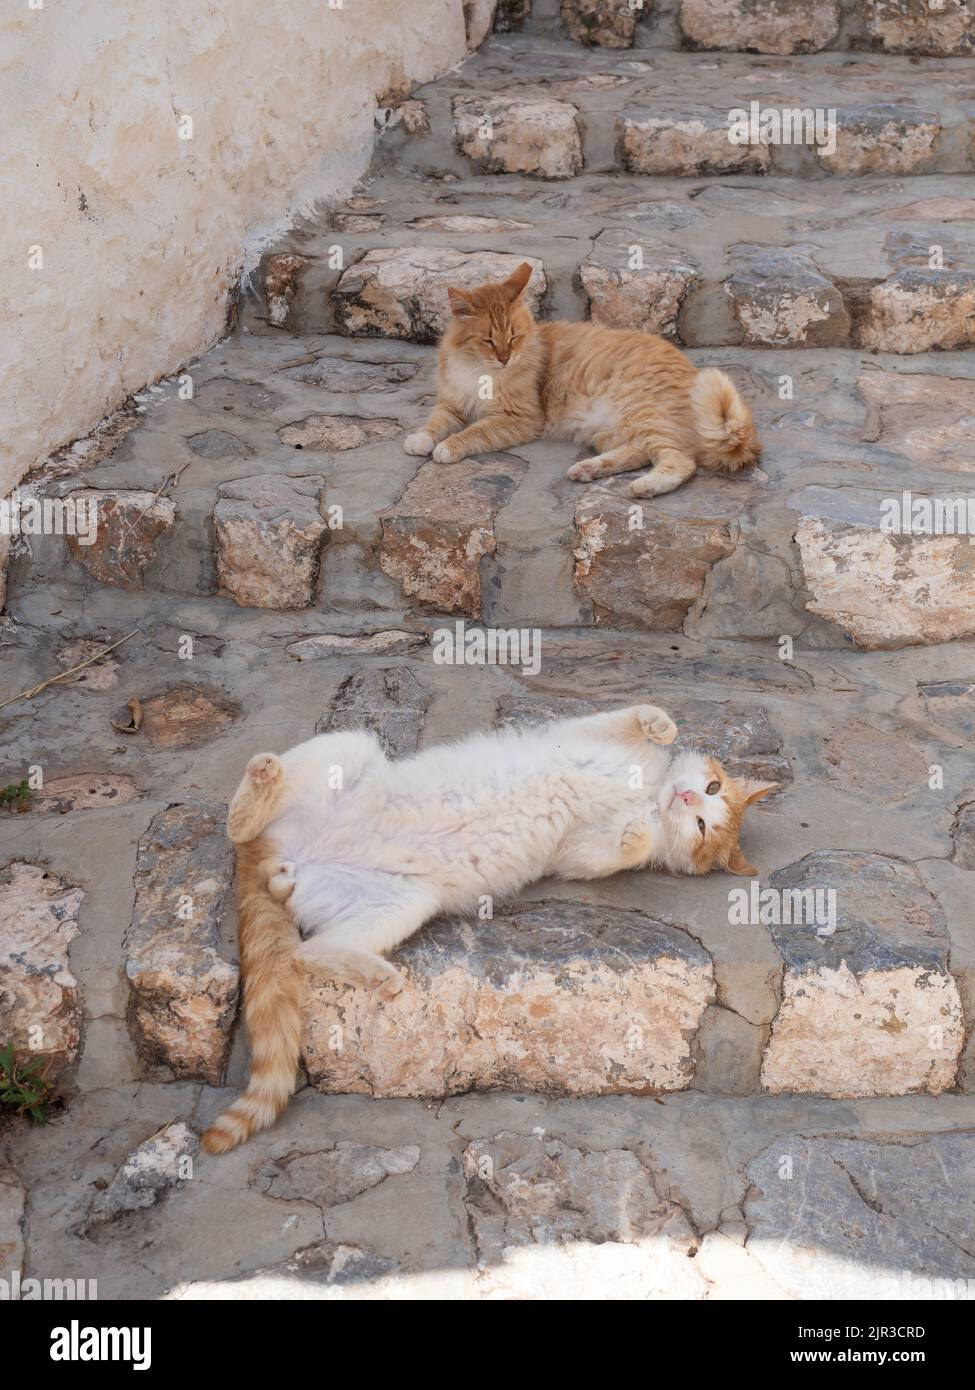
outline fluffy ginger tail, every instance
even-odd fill
[[[761,446],[750,409],[741,398],[734,384],[724,372],[714,368],[708,368],[698,372],[691,389],[690,403],[693,420],[699,442],[697,461],[701,467],[733,472],[755,463],[761,454]]]
[[[227,1153],[260,1130],[271,1126],[285,1108],[294,1090],[301,1043],[300,982],[295,953],[300,937],[288,912],[270,897],[258,868],[271,852],[265,841],[255,840],[237,847],[237,900],[245,1017],[252,1055],[250,1079],[244,1093],[204,1132],[202,1144],[210,1154]]]

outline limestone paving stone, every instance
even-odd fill
[[[177,521],[177,508],[171,500],[147,491],[136,490],[86,489],[69,494],[73,500],[95,510],[97,529],[93,544],[82,544],[80,537],[68,535],[66,539],[71,558],[81,565],[97,582],[127,589],[138,589],[144,586],[144,572],[156,557],[159,542],[175,528]]]
[[[315,596],[322,548],[329,528],[322,515],[324,480],[319,474],[289,479],[273,473],[220,484],[213,514],[217,575],[220,591],[245,608],[292,609],[310,606]]]
[[[286,650],[289,656],[298,661],[318,660],[335,657],[350,657],[402,655],[413,653],[426,645],[428,640],[425,634],[408,630],[387,629],[363,634],[346,634],[330,633],[316,634],[289,644]]]
[[[37,863],[12,862],[0,871],[0,1038],[4,1044],[12,1044],[20,1060],[40,1060],[51,1083],[57,1083],[78,1057],[83,1019],[83,1007],[78,983],[69,965],[69,946],[79,932],[79,915],[86,893]]]
[[[473,618],[481,617],[483,597],[480,559],[494,555],[497,548],[496,521],[528,470],[525,462],[513,455],[492,454],[451,464],[424,463],[397,503],[380,514],[381,532],[378,557],[381,570],[399,583],[406,597],[444,613],[461,613]]]
[[[850,332],[850,321],[840,289],[806,256],[793,250],[752,248],[739,253],[735,269],[724,285],[745,342],[752,345],[800,347],[820,347],[845,343]]]
[[[975,683],[967,681],[943,681],[919,684],[918,695],[926,715],[954,739],[964,742],[975,742]]]
[[[25,809],[29,812],[43,814],[66,814],[74,811],[104,808],[129,804],[143,795],[130,775],[110,773],[95,773],[74,775],[46,780],[42,788],[32,793]]]
[[[891,53],[905,53],[939,57],[964,56],[975,50],[975,15],[968,0],[939,0],[935,5],[929,0],[858,0],[859,13],[868,39],[872,45]]]
[[[333,699],[328,710],[316,724],[315,734],[329,733],[366,728],[376,733],[389,756],[399,758],[408,756],[417,750],[431,696],[429,691],[407,665],[378,668],[367,667],[356,671],[345,679]]]
[[[685,299],[699,279],[699,268],[686,257],[678,255],[659,245],[648,244],[646,239],[638,240],[632,232],[601,232],[591,252],[579,267],[579,279],[588,300],[591,320],[611,327],[638,329],[674,339],[678,337],[678,318]],[[635,249],[642,256],[643,264],[638,268],[630,268]]]
[[[947,350],[970,347],[975,341],[975,272],[968,268],[936,270],[908,264],[869,289],[865,305],[856,325],[855,340],[858,345],[871,351],[910,354],[936,350]]]
[[[320,387],[331,392],[346,394],[385,392],[413,379],[419,370],[418,364],[409,362],[372,362],[322,354],[314,362],[281,369],[281,375],[307,385]]]
[[[975,1137],[970,1133],[910,1134],[893,1143],[861,1138],[780,1136],[747,1165],[749,1186],[744,1208],[748,1232],[746,1249],[780,1288],[782,1297],[797,1299],[875,1299],[907,1301],[961,1297],[975,1274],[972,1176],[975,1171]]]
[[[227,457],[244,457],[252,455],[254,451],[250,445],[233,433],[218,429],[212,429],[197,433],[187,438],[187,444],[194,453],[201,457],[212,459],[221,459]]]
[[[881,854],[839,850],[816,852],[770,875],[769,886],[786,894],[822,894],[818,920],[768,924],[784,964],[782,997],[762,1063],[762,1085],[775,1093],[817,1093],[841,1097],[902,1095],[922,1091],[937,1095],[954,1084],[965,1028],[958,988],[948,966],[949,941],[945,914],[911,863]],[[835,893],[834,922],[829,920],[827,893]]]
[[[882,529],[884,494],[859,489],[809,487],[789,501],[801,515],[795,534],[805,582],[810,594],[807,610],[836,624],[864,649],[895,649],[909,645],[938,643],[975,635],[975,551],[967,534],[929,534],[919,530],[898,532]]]
[[[282,443],[302,450],[343,451],[394,438],[403,432],[398,421],[386,418],[374,418],[349,415],[313,415],[285,427],[279,432]]]
[[[592,485],[582,495],[575,507],[574,584],[580,597],[591,603],[595,624],[678,632],[691,605],[701,596],[711,567],[734,551],[741,508],[749,493],[748,483],[698,477],[691,486],[660,498],[635,501],[617,483]]]
[[[633,108],[622,111],[617,128],[619,162],[628,173],[689,177],[730,174],[762,174],[770,167],[770,150],[768,145],[735,144],[729,140],[727,113],[706,108],[668,113]]]
[[[840,27],[840,6],[837,0],[681,0],[679,20],[685,43],[691,48],[733,50],[782,55],[816,52],[834,46]]]
[[[193,685],[180,684],[142,701],[142,733],[154,747],[162,749],[181,749],[199,747],[227,730],[240,715],[240,707],[221,692]]]
[[[526,260],[534,267],[525,294],[527,303],[536,312],[547,283],[540,259],[490,251],[465,254],[451,248],[419,247],[408,249],[371,250],[344,272],[332,294],[339,331],[354,336],[380,336],[435,344],[450,321],[448,287],[471,288],[488,281],[506,278]],[[309,380],[308,369],[298,368],[306,374],[298,379]],[[338,390],[327,377],[322,383]]]
[[[588,1298],[613,1288],[615,1298],[702,1298],[706,1288],[693,1263],[698,1238],[686,1214],[668,1192],[660,1190],[652,1173],[629,1148],[582,1149],[551,1135],[507,1131],[471,1141],[464,1152],[465,1204],[479,1268],[488,1296],[513,1298]]]
[[[627,48],[633,45],[639,10],[636,5],[630,6],[617,0],[560,0],[560,15],[569,38],[584,45],[611,48]]]
[[[958,807],[954,820],[951,833],[952,843],[952,862],[967,870],[975,869],[975,801],[968,801]]]
[[[283,1148],[261,1165],[252,1182],[257,1189],[279,1200],[312,1201],[324,1209],[348,1202],[392,1177],[412,1172],[420,1161],[420,1149],[412,1144],[390,1148],[340,1141],[325,1147]]]
[[[457,97],[453,104],[454,135],[458,151],[471,160],[473,171],[478,174],[520,174],[551,180],[570,179],[581,171],[584,161],[577,108],[570,103],[553,99],[528,99],[513,93],[501,98]]]
[[[84,1224],[87,1233],[128,1213],[147,1209],[158,1204],[165,1196],[184,1187],[192,1171],[192,1162],[199,1150],[199,1137],[185,1122],[176,1122],[164,1127],[144,1141],[130,1154],[106,1187],[95,1196]]]
[[[219,1084],[228,1055],[238,995],[239,969],[220,954],[221,924],[230,903],[233,855],[225,830],[226,808],[217,804],[187,803],[172,805],[156,814],[139,843],[135,873],[135,903],[123,946],[129,989],[128,1019],[131,1034],[150,1075]]]
[[[942,126],[937,114],[904,105],[872,103],[861,107],[839,109],[836,114],[835,149],[816,146],[816,154],[821,164],[833,174],[852,176],[881,173],[908,175],[924,172],[936,155],[942,135]]]
[[[267,308],[268,323],[276,327],[285,327],[298,287],[300,277],[306,263],[306,257],[288,253],[279,253],[265,257],[263,264],[263,291]]]
[[[320,1090],[392,1096],[441,1096],[476,1089],[502,1088],[564,1094],[646,1093],[682,1089],[693,1079],[691,1039],[714,992],[710,957],[688,934],[642,914],[567,902],[528,903],[475,923],[442,922],[425,928],[391,956],[407,977],[405,986],[392,1001],[381,1003],[374,993],[309,976],[304,1003],[304,1061],[311,1083]]]
[[[913,463],[961,472],[975,472],[975,439],[971,424],[975,417],[975,380],[957,377],[882,371],[867,371],[857,379],[856,387],[866,406],[863,439],[880,444],[904,456]]]

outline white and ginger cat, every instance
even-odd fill
[[[452,288],[448,292],[453,316],[440,345],[437,402],[425,427],[405,437],[406,453],[432,456],[437,463],[454,463],[475,454],[511,448],[547,436],[589,445],[598,452],[568,468],[568,477],[585,483],[617,473],[650,468],[628,485],[631,496],[648,497],[673,491],[700,468],[733,472],[756,462],[762,450],[751,412],[726,374],[714,368],[699,370],[676,346],[643,331],[610,328],[587,322],[535,322],[522,296],[533,270],[526,262],[505,280],[468,291]]]
[[[252,1075],[244,1093],[203,1136],[209,1152],[226,1152],[276,1119],[294,1090],[301,1035],[299,963],[391,998],[404,984],[400,972],[384,956],[432,917],[474,910],[483,895],[505,898],[546,876],[588,880],[651,865],[680,873],[703,874],[715,866],[748,876],[756,872],[739,847],[744,810],[777,785],[731,778],[716,760],[692,752],[673,758],[664,749],[678,733],[669,715],[653,705],[638,706],[521,730],[510,729],[433,747],[403,761],[389,761],[372,732],[325,733],[279,756],[265,753],[251,759],[229,809],[228,832],[237,849],[237,895],[246,1020],[252,1048]]]

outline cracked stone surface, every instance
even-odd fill
[[[792,920],[768,924],[785,966],[782,1001],[763,1060],[762,1085],[775,1092],[814,1092],[838,1096],[891,1095],[923,1090],[936,1094],[954,1084],[965,1029],[957,983],[948,968],[948,932],[943,910],[925,887],[915,866],[883,855],[837,851],[815,853],[770,875],[770,886],[792,894],[807,894],[805,905],[792,895]],[[825,894],[835,894],[832,916]],[[823,895],[817,911],[815,893]]]
[[[284,1151],[263,1164],[253,1181],[258,1189],[279,1200],[313,1201],[324,1208],[345,1203],[382,1183],[389,1177],[409,1173],[415,1169],[420,1159],[420,1149],[414,1145],[388,1149],[339,1141],[335,1146],[307,1151]]]
[[[682,0],[679,17],[682,34],[690,46],[705,49],[741,50],[772,54],[810,53],[833,46],[839,30],[841,6],[833,0],[734,0]]]
[[[393,954],[408,982],[393,1000],[383,1003],[371,992],[311,979],[305,994],[304,1062],[310,1079],[319,1089],[406,1096],[439,1095],[500,1087],[571,1094],[668,1091],[686,1086],[694,1072],[688,1043],[714,990],[708,954],[687,934],[641,914],[613,912],[566,903],[544,903],[507,911],[474,927],[455,923],[428,926]]]
[[[634,248],[633,234],[608,232],[600,234],[592,251],[580,267],[580,279],[589,303],[590,316],[594,321],[618,328],[640,329],[670,338],[678,337],[678,319],[682,305],[698,276],[697,268],[687,259],[661,249],[637,247],[646,262],[639,270],[629,268]]]
[[[474,172],[482,174],[524,174],[550,180],[568,179],[579,173],[583,166],[582,143],[577,121],[577,109],[570,103],[554,100],[489,100],[458,98],[454,105],[454,130],[458,150],[470,160]]]
[[[48,1078],[56,1083],[77,1058],[83,1022],[82,1001],[77,980],[69,965],[69,948],[79,931],[78,916],[86,894],[38,864],[14,862],[0,870],[0,1035],[6,1044],[12,1044],[20,1060],[38,1059],[45,1064]]]
[[[229,903],[233,855],[224,830],[226,811],[223,805],[177,804],[155,815],[139,845],[135,871],[135,905],[123,945],[129,990],[128,1018],[133,1037],[149,1073],[219,1084],[228,1055],[238,993],[239,969],[220,954],[221,924]]]
[[[76,505],[94,509],[97,519],[97,531],[92,544],[83,543],[83,537],[70,535],[66,538],[70,556],[98,582],[122,588],[140,587],[144,583],[145,571],[155,558],[159,541],[173,530],[177,522],[177,508],[170,499],[156,496],[151,492],[90,489],[71,494]]]
[[[334,697],[327,712],[316,725],[315,732],[320,733],[366,728],[376,733],[390,757],[405,757],[417,750],[430,699],[430,692],[405,665],[356,672],[345,679]]]
[[[832,281],[820,273],[810,259],[794,252],[756,248],[740,257],[740,263],[724,286],[746,343],[770,346],[826,346],[846,341],[850,327],[849,318],[840,293]]]
[[[220,485],[213,515],[217,574],[220,591],[242,606],[260,608],[304,608],[313,601],[318,576],[321,548],[329,528],[322,515],[324,478],[318,475],[285,480],[272,475],[254,477]]]
[[[182,1188],[192,1174],[193,1160],[199,1151],[199,1137],[184,1123],[179,1122],[165,1127],[148,1138],[131,1153],[107,1187],[95,1196],[86,1224],[86,1231],[115,1220],[126,1213],[137,1211],[156,1205],[170,1192]]]

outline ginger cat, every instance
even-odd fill
[[[622,472],[651,468],[629,484],[629,494],[641,498],[671,492],[692,476],[697,467],[734,472],[757,461],[762,450],[750,411],[725,373],[713,368],[699,371],[679,349],[661,338],[641,331],[613,329],[586,322],[535,322],[522,297],[533,269],[525,262],[507,279],[468,291],[452,288],[448,291],[453,317],[439,347],[438,402],[425,426],[404,439],[406,453],[432,456],[437,463],[453,463],[477,453],[503,450],[547,436],[588,444],[599,452],[569,468],[568,477],[584,483]]]
[[[209,1152],[226,1152],[277,1118],[294,1090],[301,1036],[299,963],[391,998],[403,985],[401,972],[383,956],[434,916],[474,910],[482,896],[507,897],[547,875],[578,881],[654,864],[678,873],[703,874],[715,867],[750,876],[756,872],[739,847],[744,811],[777,785],[730,777],[717,761],[692,752],[673,758],[664,749],[678,733],[670,715],[649,704],[524,729],[507,729],[429,748],[403,761],[390,762],[372,732],[323,734],[279,756],[271,753],[254,756],[229,808],[228,831],[238,851],[237,891],[245,1008],[253,1061],[248,1089],[203,1135]],[[335,768],[342,769],[342,789],[335,789]]]

